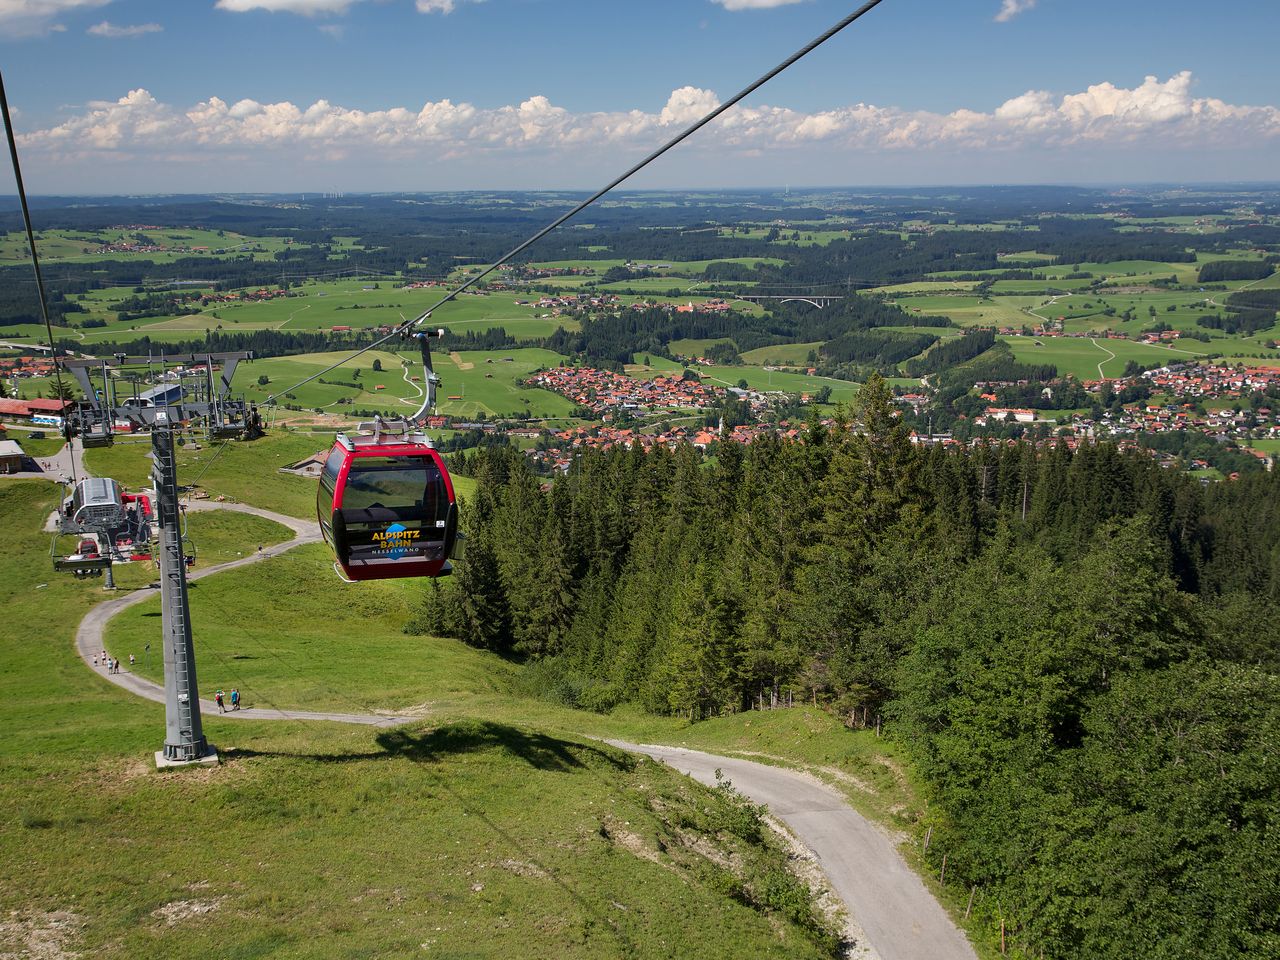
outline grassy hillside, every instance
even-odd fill
[[[217,769],[157,774],[149,759],[163,738],[163,708],[111,687],[76,658],[70,645],[75,623],[102,594],[93,585],[49,573],[36,530],[56,496],[48,483],[0,481],[0,597],[10,615],[0,641],[6,668],[0,682],[0,855],[23,883],[0,885],[0,951],[32,956],[34,947],[99,957],[295,957],[418,956],[699,957],[828,955],[832,944],[810,917],[805,896],[753,813],[722,792],[706,790],[656,764],[504,717],[435,716],[388,732],[330,724],[254,723],[207,717],[206,733],[223,751]],[[316,664],[338,664],[332,653],[361,641],[349,632],[309,651]],[[243,583],[236,602],[266,591]],[[291,634],[295,625],[276,615],[275,630]],[[490,666],[474,654],[473,669]]]

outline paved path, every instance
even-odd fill
[[[799,772],[680,748],[644,745],[610,740],[612,746],[653,757],[702,782],[714,785],[716,769],[721,769],[736,789],[756,803],[765,804],[815,856],[837,896],[841,899],[878,960],[976,960],[976,954],[920,880],[905,864],[887,835],[854,811],[836,791]],[[109,674],[93,661],[101,654],[106,623],[121,611],[158,594],[145,589],[96,605],[80,623],[76,636],[77,651],[86,664],[113,683],[145,699],[164,703],[163,687],[131,673]],[[193,510],[224,509],[265,517],[290,528],[295,538],[239,559],[191,573],[192,581],[279,555],[302,544],[320,540],[317,524],[242,504],[197,501],[188,505]],[[392,715],[331,713],[249,708],[220,715],[233,719],[331,721],[385,727],[408,722],[413,718]],[[217,704],[201,699],[201,708],[206,717],[217,714]]]
[[[155,590],[144,589],[95,605],[80,623],[76,636],[76,650],[89,667],[111,682],[140,697],[162,703],[165,699],[163,687],[151,681],[122,669],[120,674],[109,674],[103,665],[96,662],[105,646],[104,637],[107,623],[121,611],[159,595]],[[284,525],[295,533],[292,540],[266,547],[251,555],[189,573],[188,580],[193,581],[274,557],[303,544],[318,542],[321,538],[316,523],[237,503],[219,503],[208,501],[194,501],[186,506],[193,511],[220,509],[260,516]],[[332,713],[254,708],[246,708],[224,714],[232,718],[250,720],[325,720],[374,726],[390,726],[408,722],[408,718],[389,715]],[[201,699],[201,710],[207,717],[218,713],[218,708],[213,701]]]
[[[855,812],[834,789],[791,770],[674,747],[643,745],[611,740],[609,744],[657,759],[701,782],[714,786],[717,768],[743,794],[756,803],[768,804],[770,814],[783,821],[802,843],[814,853],[833,888],[863,930],[872,949],[883,960],[976,960],[976,953],[917,876],[900,857],[891,841],[880,829]]]

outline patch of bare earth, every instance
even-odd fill
[[[151,915],[164,922],[168,926],[176,926],[184,921],[209,914],[217,910],[227,897],[216,897],[209,899],[201,900],[197,899],[173,901],[158,908]]]
[[[78,915],[69,911],[58,911],[47,913],[27,914],[14,911],[0,922],[0,960],[71,960],[81,955],[71,949],[69,944],[78,934],[84,923]]]
[[[392,711],[377,711],[381,714],[394,717],[415,719],[427,717],[435,710],[436,701],[427,701],[422,703],[408,706]]]
[[[640,858],[670,868],[670,864],[664,862],[658,851],[652,847],[640,836],[629,829],[629,824],[609,816],[601,824],[600,833],[610,842]]]

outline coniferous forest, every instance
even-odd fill
[[[526,660],[549,696],[579,707],[603,711],[625,702],[696,720],[742,709],[782,692],[832,710],[853,727],[877,721],[911,753],[937,820],[928,854],[952,881],[979,886],[1031,952],[1063,958],[1280,956],[1280,505],[1280,475],[1260,472],[1211,487],[1105,444],[1042,448],[1002,443],[957,450],[912,445],[882,380],[871,380],[857,416],[826,427],[814,420],[798,443],[766,437],[746,447],[721,442],[706,456],[694,448],[588,452],[547,489],[513,448],[483,448],[455,464],[478,483],[463,515],[467,549],[451,581],[431,583],[410,629],[453,637]]]

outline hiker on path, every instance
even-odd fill
[[[215,694],[215,699],[219,712],[221,713],[225,712],[224,701],[224,690],[218,689]]]
[[[240,710],[240,695],[238,689],[233,687],[230,696],[231,710]]]

